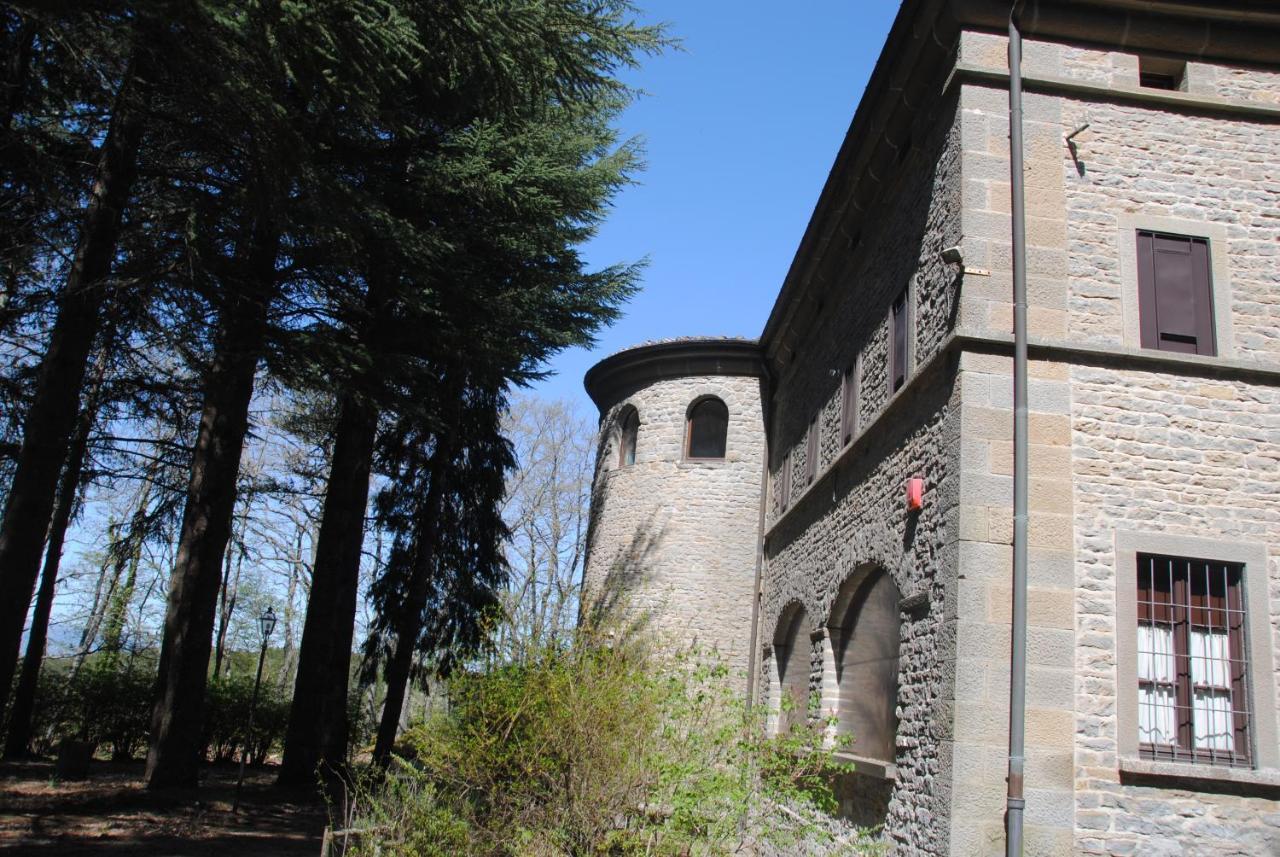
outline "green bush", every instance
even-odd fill
[[[246,673],[212,678],[207,685],[204,724],[205,757],[214,762],[223,763],[236,761],[249,738],[249,719],[255,677]],[[289,713],[290,698],[264,685],[260,691],[254,715],[252,744],[248,748],[250,762],[255,765],[262,764],[272,749],[282,741]]]
[[[118,658],[98,657],[89,659],[74,674],[54,664],[46,664],[38,679],[32,726],[32,749],[39,755],[48,755],[64,740],[88,741],[98,748],[109,748],[112,760],[127,760],[137,757],[145,746],[149,728],[155,664],[152,659],[140,657],[122,661]]]
[[[101,653],[88,659],[74,674],[57,662],[47,662],[39,677],[33,715],[32,748],[38,755],[50,755],[63,740],[88,741],[98,750],[107,750],[114,761],[138,758],[145,750],[149,735],[156,670],[156,659],[145,654],[124,658]],[[242,674],[227,678],[212,678],[207,686],[204,730],[205,756],[218,763],[237,760],[246,740],[254,677]],[[289,698],[264,685],[257,704],[252,744],[249,749],[251,763],[260,765],[283,738],[289,712]]]
[[[641,634],[612,638],[583,634],[571,648],[547,650],[528,661],[455,677],[450,683],[450,709],[407,732],[401,755],[381,781],[367,780],[357,794],[355,816],[339,823],[367,830],[356,846],[358,854],[393,853],[418,857],[459,854],[496,855],[675,854],[731,853],[745,841],[768,833],[749,809],[770,802],[785,803],[790,818],[815,818],[788,835],[833,841],[820,821],[835,804],[832,776],[849,768],[833,760],[834,747],[823,746],[824,723],[798,727],[779,739],[767,738],[758,712],[748,713],[739,701],[740,687],[718,661],[692,653],[669,657]]]

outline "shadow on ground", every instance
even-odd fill
[[[94,762],[86,781],[58,782],[51,762],[24,762],[0,764],[0,853],[78,857],[82,855],[137,855],[141,857],[266,857],[270,855],[318,855],[326,818],[324,808],[312,794],[274,789],[274,766],[248,771],[238,813],[231,812],[237,769],[233,766],[209,766],[203,772],[200,790],[149,792],[142,786],[143,763]]]

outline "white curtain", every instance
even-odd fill
[[[1193,686],[1193,715],[1195,748],[1202,749],[1232,751],[1234,746],[1230,663],[1229,658],[1229,638],[1226,630],[1193,629],[1190,634],[1191,671]]]
[[[1139,737],[1141,742],[1156,744],[1176,744],[1176,670],[1172,627],[1163,625],[1138,624],[1139,696]]]

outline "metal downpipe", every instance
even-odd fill
[[[1027,312],[1026,249],[1023,154],[1021,52],[1021,38],[1017,18],[1018,4],[1014,4],[1008,23],[1010,84],[1009,99],[1014,335],[1014,445],[1012,617],[1010,663],[1009,743],[1006,815],[1006,857],[1021,857],[1023,849],[1026,667],[1028,500]]]

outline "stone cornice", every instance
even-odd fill
[[[762,377],[764,373],[763,357],[756,340],[722,338],[690,338],[641,345],[610,355],[590,368],[584,377],[584,387],[602,413],[630,392],[655,381],[673,378],[697,376],[737,376]]]
[[[1280,104],[1268,104],[1230,99],[1214,95],[1161,90],[1140,87],[1110,86],[1070,78],[1024,73],[1023,84],[1026,91],[1082,96],[1093,100],[1156,105],[1181,112],[1240,116],[1269,121],[1280,121]],[[960,64],[955,67],[946,87],[948,91],[955,83],[966,81],[993,85],[1002,89],[1007,89],[1009,76],[1007,71]]]

